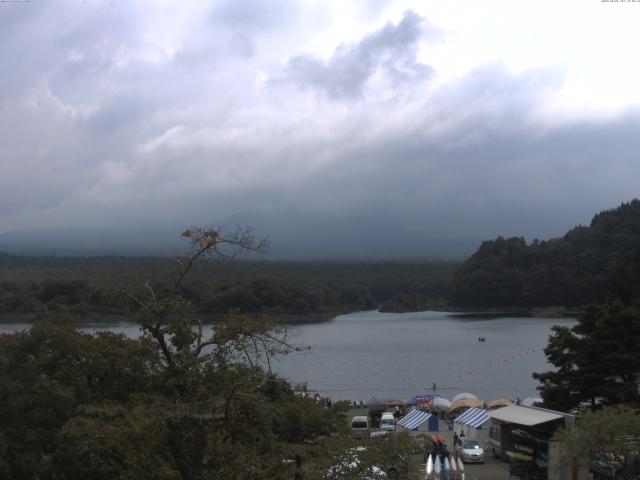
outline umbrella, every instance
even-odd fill
[[[414,406],[418,403],[418,399],[427,398],[432,400],[435,398],[439,397],[439,395],[431,393],[427,393],[423,394],[419,394],[415,396],[411,399],[406,401],[404,405],[410,406]]]
[[[538,397],[529,397],[522,400],[521,405],[530,407],[533,406],[543,404],[543,399]]]
[[[383,399],[375,397],[371,397],[367,402],[366,405],[371,406],[386,406],[386,399]]]
[[[452,402],[445,398],[441,397],[435,397],[433,400],[433,408],[435,409],[446,410],[446,411],[450,410],[450,409]]]
[[[478,397],[470,393],[461,393],[456,395],[450,400],[453,402],[464,399],[478,400]]]
[[[451,402],[450,411],[455,411],[456,409],[465,407],[468,408],[482,408],[484,402],[481,400],[475,399],[462,399]]]
[[[496,399],[494,400],[493,400],[488,403],[488,407],[489,409],[493,409],[498,407],[511,405],[514,403],[510,400],[506,399]]]

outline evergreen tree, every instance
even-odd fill
[[[572,328],[556,327],[545,350],[549,362],[558,369],[554,371],[534,374],[532,375],[543,384],[539,387],[546,406],[563,410],[567,410],[576,407],[580,402],[589,401],[594,409],[598,399],[607,404],[640,404],[638,385],[640,374],[640,309],[615,301],[607,304],[590,306],[580,318],[577,324]]]

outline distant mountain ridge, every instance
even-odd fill
[[[370,260],[403,259],[451,259],[460,260],[467,257],[479,243],[479,237],[444,235],[427,223],[392,218],[350,217],[338,218],[293,211],[246,211],[213,223],[231,230],[238,226],[254,226],[256,237],[270,237],[271,244],[266,258],[304,260]],[[0,234],[0,251],[24,255],[53,256],[90,256],[113,255],[144,256],[171,256],[183,254],[188,248],[188,243],[179,234],[191,225],[169,225],[160,227],[135,226],[128,228],[22,230]]]
[[[638,272],[640,253],[640,200],[635,199],[614,209],[604,211],[595,215],[589,226],[578,226],[566,233],[564,237],[541,241],[535,240],[528,245],[523,238],[501,238],[483,242],[479,248],[457,271],[449,287],[450,302],[456,307],[534,307],[557,306],[575,307],[594,302],[601,302],[611,295],[636,295],[619,293],[626,289],[637,290]]]
[[[184,239],[180,238],[180,228],[131,229],[126,231],[115,231],[111,229],[56,229],[15,230],[0,235],[0,251],[23,255],[48,256],[91,256],[114,255],[141,256],[171,256],[183,253],[188,246]]]

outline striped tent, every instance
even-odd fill
[[[490,418],[485,410],[477,408],[471,408],[462,414],[455,418],[454,422],[474,428],[481,428],[482,425],[487,422]]]
[[[418,410],[413,410],[410,412],[397,423],[407,430],[417,431],[419,427],[427,423],[432,414]]]

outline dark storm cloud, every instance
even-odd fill
[[[405,83],[410,83],[428,80],[435,75],[435,69],[417,60],[417,47],[425,28],[425,20],[412,11],[408,11],[397,25],[388,23],[380,29],[367,35],[355,44],[341,44],[327,61],[311,55],[296,55],[287,62],[286,79],[303,88],[313,88],[325,93],[333,99],[358,98],[363,95],[363,88],[377,71],[388,77],[393,87],[398,87]]]
[[[350,134],[336,140],[336,158],[326,170],[316,173],[293,192],[292,198],[305,197],[313,209],[338,211],[354,215],[405,216],[409,224],[428,231],[467,234],[476,233],[490,238],[499,234],[545,237],[559,235],[576,224],[588,222],[593,213],[634,197],[640,193],[635,180],[640,174],[637,156],[640,140],[634,133],[640,126],[640,115],[636,112],[607,121],[578,120],[551,128],[531,115],[545,97],[545,92],[558,84],[558,73],[542,70],[513,75],[498,65],[490,65],[473,72],[457,83],[443,87],[427,102],[403,117],[404,123],[397,125],[394,118],[388,123],[380,116],[353,129],[360,132],[361,137],[355,141]]]
[[[12,33],[0,47],[0,54],[12,73],[1,78],[0,108],[0,231],[34,225],[112,225],[122,227],[138,223],[182,225],[208,223],[243,210],[297,211],[312,218],[380,219],[382,229],[391,222],[434,234],[454,234],[552,236],[589,219],[594,212],[638,195],[640,114],[632,109],[622,116],[555,118],[544,110],[548,100],[563,89],[564,70],[543,68],[514,73],[499,63],[485,64],[454,80],[433,82],[435,70],[420,59],[429,58],[424,41],[437,37],[436,29],[410,11],[397,24],[380,22],[358,40],[338,46],[327,60],[301,51],[304,41],[289,44],[281,38],[315,26],[309,18],[302,24],[296,6],[284,1],[270,6],[256,0],[252,2],[222,2],[198,11],[176,32],[170,31],[181,19],[160,20],[135,2],[59,7],[31,2],[31,11],[0,19]]]

